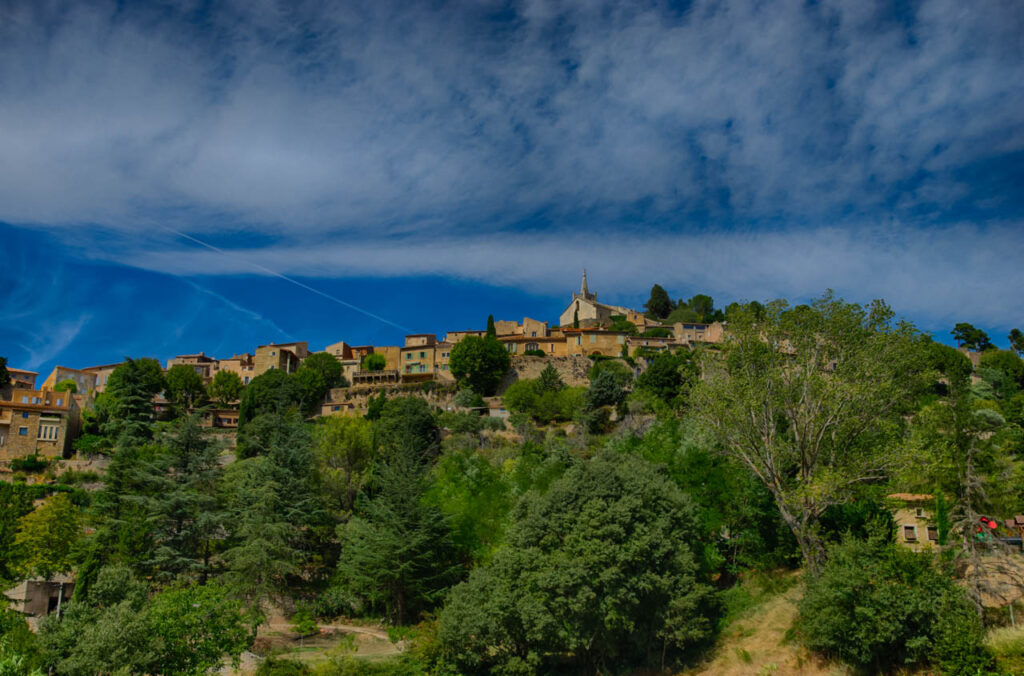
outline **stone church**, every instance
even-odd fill
[[[611,317],[617,315],[630,316],[636,314],[628,308],[601,303],[597,301],[597,294],[589,291],[586,273],[584,268],[580,292],[572,294],[572,299],[570,303],[560,316],[559,323],[561,327],[572,327],[577,319],[580,328],[587,328],[611,324]]]

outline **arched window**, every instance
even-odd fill
[[[536,343],[527,343],[524,348],[528,351],[534,350],[538,350],[540,346]]]

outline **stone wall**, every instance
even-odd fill
[[[513,356],[509,372],[499,387],[498,394],[502,393],[511,383],[521,379],[533,379],[538,377],[543,369],[549,364],[553,366],[567,386],[589,386],[588,373],[593,364],[591,360],[578,354],[563,357]]]

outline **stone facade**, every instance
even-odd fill
[[[276,369],[285,371],[287,373],[294,373],[309,354],[307,341],[283,344],[270,344],[257,347],[254,357],[254,378],[270,370]]]
[[[565,385],[575,387],[589,385],[588,373],[593,364],[591,360],[578,354],[561,357],[513,356],[509,371],[499,387],[499,394],[503,393],[510,384],[521,379],[536,379],[549,363],[558,373]]]
[[[933,517],[934,503],[934,496],[927,494],[894,493],[887,496],[887,500],[891,510],[897,531],[897,542],[917,552],[938,546],[938,531]]]
[[[117,364],[109,364],[83,368],[82,371],[92,373],[95,377],[94,391],[97,393],[104,393],[107,382],[114,369],[121,364]]]
[[[68,457],[71,453],[71,443],[78,434],[80,425],[80,411],[74,398],[70,393],[39,390],[9,389],[0,394],[0,462],[36,454],[51,458]]]
[[[73,369],[57,365],[40,386],[40,390],[53,390],[58,383],[69,379],[75,383],[77,393],[86,394],[94,391],[96,387],[96,374],[92,372],[84,370]]]

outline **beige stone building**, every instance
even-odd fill
[[[886,496],[897,530],[896,541],[915,551],[921,551],[938,545],[938,530],[933,517],[934,511],[934,496],[927,494],[896,493]]]
[[[236,374],[244,385],[248,385],[255,376],[255,361],[253,355],[248,353],[234,355],[230,358],[217,360],[213,369],[213,377],[220,371],[228,371]]]
[[[586,272],[584,269],[580,292],[572,294],[572,300],[560,316],[559,321],[561,327],[572,327],[578,318],[579,328],[591,328],[610,324],[612,316],[628,316],[632,312],[629,308],[601,303],[597,299],[597,294],[589,291]]]
[[[92,373],[95,377],[94,392],[101,393],[105,392],[106,387],[109,377],[120,363],[115,364],[111,364],[88,367],[81,369],[84,372]]]
[[[566,336],[567,354],[574,355],[592,356],[592,355],[617,357],[621,355],[623,347],[631,336],[626,332],[610,331],[598,328],[584,328],[578,329],[564,328],[563,331]]]
[[[90,371],[85,370],[73,369],[61,366],[57,366],[51,372],[39,388],[45,390],[54,390],[57,384],[66,380],[70,380],[75,383],[77,393],[82,394],[87,394],[96,390],[96,374]]]
[[[19,388],[8,388],[0,394],[0,462],[36,454],[50,458],[69,457],[72,451],[71,443],[78,435],[80,428],[80,410],[74,396],[69,393]]]
[[[720,343],[724,340],[725,332],[724,325],[720,322],[714,322],[710,324],[677,322],[672,327],[674,337],[678,342],[690,344],[697,343]]]
[[[7,369],[11,379],[11,385],[13,388],[26,389],[36,389],[36,381],[38,376],[37,372],[14,368],[8,366]]]
[[[400,349],[401,359],[401,367],[400,372],[403,380],[411,380],[410,376],[432,377],[442,381],[453,381],[449,368],[450,353],[453,343],[447,342],[438,342],[435,334],[413,334],[406,336],[405,346]]]
[[[72,596],[75,585],[73,577],[65,575],[57,575],[49,580],[35,578],[23,581],[14,587],[2,592],[8,603],[9,609],[25,616],[33,630],[37,628],[39,619],[48,615],[63,612],[63,606]]]
[[[167,371],[177,365],[183,365],[191,367],[203,379],[204,383],[209,383],[219,369],[219,363],[217,359],[206,355],[203,351],[197,354],[179,355],[167,361]]]
[[[512,356],[523,355],[530,351],[542,351],[548,356],[564,356],[568,355],[566,334],[553,331],[551,335],[539,337],[516,335],[502,336],[497,339],[504,344]]]
[[[309,354],[307,341],[291,343],[262,345],[257,347],[254,357],[254,378],[270,370],[276,369],[285,371],[287,373],[294,373]]]

